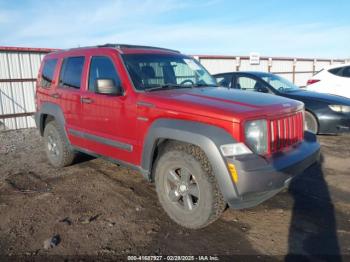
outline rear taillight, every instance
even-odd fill
[[[321,80],[315,79],[310,79],[307,81],[307,85],[310,85],[318,82]]]

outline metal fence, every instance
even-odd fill
[[[32,127],[35,125],[33,117],[33,113],[35,110],[34,98],[35,94],[35,79],[42,59],[45,54],[52,51],[51,49],[39,48],[27,48],[5,47],[0,47],[0,129],[15,129]]]
[[[0,47],[0,130],[26,128],[35,126],[33,115],[35,108],[35,79],[37,75],[41,61],[46,53],[54,51],[55,49],[35,48]],[[270,72],[276,73],[287,78],[300,86],[305,85],[306,81],[315,72],[330,64],[339,63],[343,63],[345,60],[316,59],[261,57],[259,65],[251,65],[248,56],[208,56],[202,55],[200,56],[193,56],[197,59],[213,74],[217,73],[233,71],[254,70]]]
[[[235,71],[259,71],[275,73],[291,81],[299,86],[305,86],[308,79],[317,72],[327,66],[333,64],[340,64],[345,62],[345,60],[339,59],[314,59],[300,58],[278,57],[261,57],[258,65],[254,65],[250,64],[250,56],[218,56],[199,55],[193,56],[203,64],[211,74],[221,73]]]

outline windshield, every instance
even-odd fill
[[[136,89],[141,90],[150,90],[158,87],[163,88],[181,88],[190,87],[215,86],[217,85],[215,79],[195,60],[189,57],[180,55],[158,54],[127,54],[122,56],[127,69]]]
[[[277,75],[272,75],[272,74],[270,75],[265,75],[261,76],[262,79],[271,85],[274,89],[279,91],[282,92],[287,92],[299,90],[299,87],[295,85],[291,82],[286,79],[281,77]]]

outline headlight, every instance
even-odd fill
[[[260,154],[264,154],[268,152],[267,121],[265,120],[253,120],[255,121],[250,121],[246,122],[245,127],[245,138],[247,143],[255,153]]]
[[[220,148],[221,151],[224,156],[227,157],[241,155],[250,154],[253,152],[243,143],[235,143],[233,144],[229,144],[221,145]]]
[[[350,106],[340,105],[329,105],[329,107],[332,111],[344,113],[350,113]]]

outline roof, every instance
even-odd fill
[[[148,52],[155,52],[153,51],[165,52],[180,53],[179,51],[165,48],[150,46],[137,45],[121,44],[112,44],[108,43],[108,44],[92,46],[81,47],[66,49],[58,50],[58,52],[72,51],[81,50],[88,50],[102,48],[107,48],[116,49],[121,53],[136,53],[143,52],[141,53]]]
[[[179,51],[171,49],[164,48],[151,46],[136,45],[122,44],[103,44],[105,45],[100,45],[96,47],[110,47],[119,49],[123,50],[128,49],[140,49],[145,50],[149,49],[156,50],[168,51],[173,52],[180,53]]]

